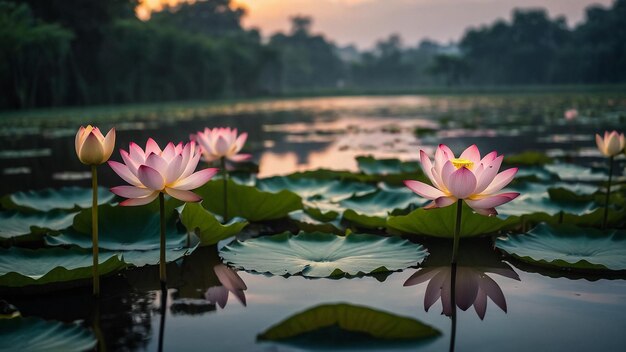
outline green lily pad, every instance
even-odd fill
[[[382,190],[362,196],[352,197],[348,199],[344,200],[339,203],[341,207],[355,211],[355,212],[371,216],[385,217],[394,210],[400,210],[409,208],[413,206],[418,207],[424,205],[424,201],[417,197],[413,193]]]
[[[236,235],[249,223],[241,218],[231,219],[227,224],[223,225],[215,218],[216,217],[197,203],[186,203],[180,217],[182,223],[189,231],[193,231],[199,237],[201,246],[216,244],[220,241]]]
[[[365,174],[370,175],[384,175],[391,174],[412,173],[419,172],[421,169],[419,162],[413,161],[406,162],[396,159],[376,159],[371,156],[360,156],[356,158],[359,170]]]
[[[531,166],[540,166],[552,163],[554,160],[543,153],[538,151],[526,151],[518,154],[508,155],[504,158],[503,162],[510,165]]]
[[[0,202],[5,209],[13,209],[24,210],[26,209],[40,211],[48,211],[56,209],[71,210],[76,210],[91,207],[92,203],[92,191],[90,188],[72,187],[64,187],[59,189],[55,189],[49,188],[44,190],[19,192],[4,196]],[[109,202],[116,196],[104,187],[98,187],[98,204],[104,204]]]
[[[0,212],[0,241],[15,238],[17,240],[26,239],[24,240],[41,238],[47,231],[57,231],[65,229],[71,226],[74,218],[76,214],[57,210],[44,213],[25,213],[13,211]]]
[[[314,307],[290,317],[257,336],[258,340],[280,341],[309,348],[322,345],[329,348],[336,348],[342,346],[353,348],[370,348],[378,342],[387,347],[394,344],[431,339],[442,334],[438,330],[417,320],[361,306],[343,303],[339,304],[327,304]],[[336,337],[332,339],[327,338],[329,331],[335,332],[331,336]]]
[[[77,324],[66,324],[61,322],[49,321],[34,317],[20,318],[0,319],[0,350],[5,351],[78,351],[85,351],[94,349],[97,341],[93,333]]]
[[[91,251],[83,250],[75,247],[70,249],[56,248],[39,249],[35,250],[12,247],[8,249],[0,249],[0,286],[15,287],[72,281],[92,278],[92,256]],[[117,253],[101,253],[99,260],[99,269],[100,275],[106,275],[125,268],[125,264]]]
[[[422,208],[416,210],[405,216],[390,216],[387,220],[387,228],[393,232],[448,238],[453,238],[456,215],[456,206],[452,205],[447,207],[427,210]],[[472,209],[463,203],[460,237],[471,237],[491,234],[496,232],[517,220],[512,219],[501,219],[493,216],[489,217],[473,213]]]
[[[568,181],[584,181],[588,182],[593,181],[605,181],[608,179],[608,175],[605,171],[595,170],[573,164],[569,164],[559,163],[557,164],[545,165],[544,168],[553,174],[557,175],[561,180]]]
[[[253,222],[263,221],[284,218],[292,211],[302,209],[302,199],[291,191],[284,190],[277,193],[263,192],[254,187],[241,185],[229,180],[228,183],[228,215],[231,217],[241,217]],[[194,191],[204,198],[202,205],[211,212],[222,215],[224,214],[223,193],[223,184],[222,180],[213,180]]]
[[[257,180],[257,185],[260,190],[275,193],[285,189],[294,192],[304,199],[311,200],[326,200],[336,202],[350,197],[354,195],[363,195],[375,191],[376,187],[370,184],[364,183],[330,179],[298,178],[280,176]]]
[[[427,250],[421,245],[394,237],[384,237],[367,234],[351,234],[345,237],[326,233],[314,232],[295,235],[287,233],[250,239],[242,242],[238,241],[232,243],[222,249],[220,254],[224,261],[238,268],[246,270],[277,275],[292,275],[299,274],[309,277],[325,277],[354,276],[373,273],[395,271],[418,265],[428,254]]]
[[[544,213],[552,216],[561,212],[573,214],[582,214],[591,212],[599,206],[592,201],[578,202],[573,202],[569,200],[554,199],[550,194],[550,190],[547,185],[534,183],[523,183],[512,186],[509,190],[521,193],[514,201],[503,204],[497,208],[500,217],[519,216],[537,213]],[[572,189],[580,188],[580,190],[589,191],[589,188],[596,190],[593,186],[580,185],[572,185]],[[564,187],[570,187],[560,184],[555,184]]]
[[[617,230],[603,231],[587,228],[582,228],[571,225],[552,226],[547,224],[541,224],[525,234],[515,235],[496,239],[496,247],[525,262],[536,265],[562,268],[588,270],[626,270],[626,232]]]
[[[124,262],[135,267],[141,267],[149,265],[155,265],[159,264],[160,258],[160,250],[156,249],[143,251],[135,250],[116,252],[121,255]],[[195,251],[198,247],[197,243],[195,246],[189,247],[167,248],[165,252],[166,263],[171,263],[189,255]],[[107,252],[101,252],[106,254]]]
[[[103,205],[98,206],[99,226],[99,247],[108,250],[124,251],[137,250],[144,251],[160,248],[160,216],[157,201],[149,205],[134,207]],[[74,219],[73,228],[65,231],[58,235],[46,237],[46,242],[50,245],[74,245],[84,248],[92,248],[91,230],[92,232],[91,208],[81,210]],[[168,248],[178,248],[184,246],[187,241],[187,232],[177,227],[176,222],[178,214],[173,210],[167,211],[166,239]]]

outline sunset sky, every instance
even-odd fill
[[[387,37],[390,33],[397,33],[401,35],[406,45],[414,45],[424,38],[429,38],[442,42],[459,39],[467,27],[490,23],[499,18],[509,19],[511,10],[516,7],[546,7],[551,16],[565,15],[570,25],[576,24],[583,19],[585,7],[594,4],[610,5],[614,0],[235,0],[236,3],[248,9],[248,14],[244,21],[244,26],[260,28],[264,37],[279,31],[286,31],[290,28],[289,17],[298,14],[309,15],[314,18],[314,31],[325,35],[341,45],[353,43],[362,49],[369,48],[379,39]],[[147,8],[158,9],[161,3],[175,3],[180,0],[145,0],[145,7],[139,10],[138,14],[145,14]]]

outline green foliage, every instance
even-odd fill
[[[554,160],[543,153],[538,151],[527,151],[517,154],[508,155],[504,158],[503,162],[510,165],[519,166],[540,166],[554,162],[552,161]]]
[[[59,189],[48,188],[43,190],[18,192],[4,196],[0,199],[0,203],[3,208],[30,211],[35,210],[44,212],[56,209],[75,211],[85,208],[91,207],[92,201],[92,191],[90,188],[72,187],[64,187]],[[109,203],[115,196],[107,188],[99,187],[98,192],[98,200],[99,204]]]
[[[329,304],[317,306],[296,314],[273,326],[258,336],[258,340],[283,341],[287,342],[310,335],[305,341],[300,341],[302,346],[311,347],[326,343],[330,348],[344,344],[354,348],[358,346],[364,348],[371,347],[376,340],[385,340],[385,346],[400,341],[413,341],[433,338],[441,334],[438,330],[413,319],[365,307],[352,305],[343,303],[344,304]],[[344,333],[331,343],[324,338],[320,338],[324,329],[335,327]],[[363,334],[357,339],[350,332]]]
[[[309,277],[330,277],[355,276],[377,272],[384,272],[400,270],[417,265],[429,254],[423,246],[395,237],[384,237],[366,234],[350,234],[346,236],[338,236],[327,233],[316,232],[314,233],[301,233],[295,236],[287,233],[250,239],[242,242],[238,241],[232,243],[222,249],[220,255],[225,261],[238,268],[263,273],[267,272],[276,275],[294,275],[299,274]]]
[[[423,235],[446,238],[452,238],[454,234],[455,221],[456,217],[456,206],[449,206],[444,208],[428,209],[418,209],[405,216],[391,216],[387,218],[387,227],[390,231],[411,234]],[[460,237],[472,237],[492,234],[502,229],[506,226],[516,222],[516,219],[511,218],[504,220],[497,217],[488,217],[474,213],[473,210],[464,204],[462,212],[462,221]]]
[[[249,221],[254,222],[278,219],[286,217],[291,211],[298,210],[303,208],[302,201],[300,197],[290,191],[284,190],[277,193],[263,192],[254,187],[241,185],[229,180],[228,183],[228,215],[232,217],[241,217]],[[202,206],[214,213],[224,215],[223,192],[223,180],[213,180],[194,191],[203,198]]]
[[[186,227],[188,231],[193,232],[199,237],[201,246],[212,245],[220,241],[236,235],[249,223],[243,219],[233,218],[228,224],[222,225],[215,217],[215,216],[206,210],[198,203],[186,203],[181,214],[181,223]]]
[[[67,324],[55,321],[47,321],[43,319],[35,317],[18,317],[10,319],[0,319],[0,350],[7,351],[48,351],[52,349],[60,351],[75,352],[85,351],[94,349],[97,343],[97,340],[93,333],[77,324]]]
[[[552,226],[545,224],[540,224],[529,232],[497,239],[496,247],[521,260],[530,264],[575,270],[626,270],[626,232],[616,230],[602,231],[594,229],[582,228],[571,225]]]
[[[56,232],[67,228],[71,226],[76,213],[69,213],[58,210],[54,210],[46,213],[24,213],[13,211],[4,211],[0,212],[0,242],[11,239],[18,242],[25,241],[30,241],[40,239],[46,233],[51,231]]]

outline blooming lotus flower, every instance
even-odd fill
[[[217,303],[221,308],[224,308],[228,300],[229,292],[234,294],[243,305],[246,306],[246,299],[244,291],[248,288],[246,285],[236,272],[223,264],[218,264],[213,268],[216,275],[222,286],[213,286],[208,289],[205,294],[205,299],[209,301],[212,305]]]
[[[102,135],[99,129],[90,125],[86,127],[81,126],[77,132],[75,139],[75,148],[77,156],[82,163],[88,165],[99,165],[107,161],[112,154],[115,143],[115,129],[113,128],[107,133],[106,137]]]
[[[515,192],[497,193],[511,182],[518,170],[514,168],[498,173],[503,160],[503,156],[494,151],[481,158],[480,153],[476,145],[469,146],[457,159],[447,146],[440,144],[436,151],[434,165],[424,151],[420,150],[421,166],[424,172],[430,180],[433,186],[418,181],[408,180],[404,182],[406,186],[419,195],[433,201],[426,208],[446,207],[453,204],[458,200],[463,200],[479,214],[488,215],[493,215],[497,214],[495,207],[515,199],[520,194]]]
[[[609,132],[605,131],[603,139],[599,134],[596,134],[596,142],[598,148],[604,156],[608,157],[612,157],[617,155],[623,152],[626,146],[625,137],[623,133],[619,133],[616,131]]]
[[[507,311],[506,299],[499,285],[490,277],[485,274],[489,272],[494,273],[519,281],[519,276],[510,268],[485,268],[465,266],[458,266],[456,270],[454,299],[456,306],[464,311],[473,306],[480,319],[484,319],[486,313],[488,296],[503,312]],[[442,313],[447,316],[451,316],[454,309],[451,298],[452,292],[451,284],[452,280],[452,270],[450,266],[428,267],[419,270],[406,280],[403,286],[410,286],[428,282],[424,298],[424,307],[427,312],[437,300],[441,299],[442,307]]]
[[[109,165],[120,177],[131,185],[114,187],[110,191],[128,199],[119,204],[125,206],[134,206],[147,204],[154,200],[161,193],[166,193],[173,197],[186,202],[199,202],[201,197],[190,191],[203,185],[217,173],[217,168],[209,168],[194,173],[201,155],[200,150],[196,148],[195,142],[175,145],[171,142],[162,150],[151,137],[147,142],[145,151],[135,143],[130,143],[129,152],[119,150],[125,164],[114,161],[109,161]]]
[[[195,135],[190,135],[190,139],[196,141],[201,148],[205,161],[210,162],[224,158],[236,162],[247,160],[252,156],[249,154],[238,154],[243,147],[248,137],[248,133],[243,133],[237,137],[238,132],[237,129],[225,128],[212,128],[214,129],[205,128],[206,130],[197,132]]]
[[[567,121],[570,121],[576,119],[578,116],[578,110],[576,109],[569,109],[564,112],[564,116]]]

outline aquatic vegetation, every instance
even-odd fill
[[[600,135],[596,134],[596,141],[598,148],[604,156],[608,157],[609,171],[606,195],[604,219],[603,222],[603,228],[607,227],[610,194],[613,171],[614,157],[624,151],[626,146],[626,141],[623,133],[619,134],[615,131],[609,132],[605,130],[604,138],[600,137]]]
[[[247,221],[241,218],[232,218],[227,224],[222,224],[216,219],[214,215],[197,203],[186,203],[180,215],[181,222],[187,229],[187,231],[192,232],[199,238],[201,246],[213,245],[223,240],[234,236],[240,232],[244,228],[248,225]]]
[[[48,351],[53,349],[60,351],[76,352],[90,350],[94,349],[97,343],[97,340],[93,333],[77,324],[68,324],[56,321],[48,321],[40,318],[32,317],[17,317],[9,319],[0,319],[0,350],[27,351]]]

